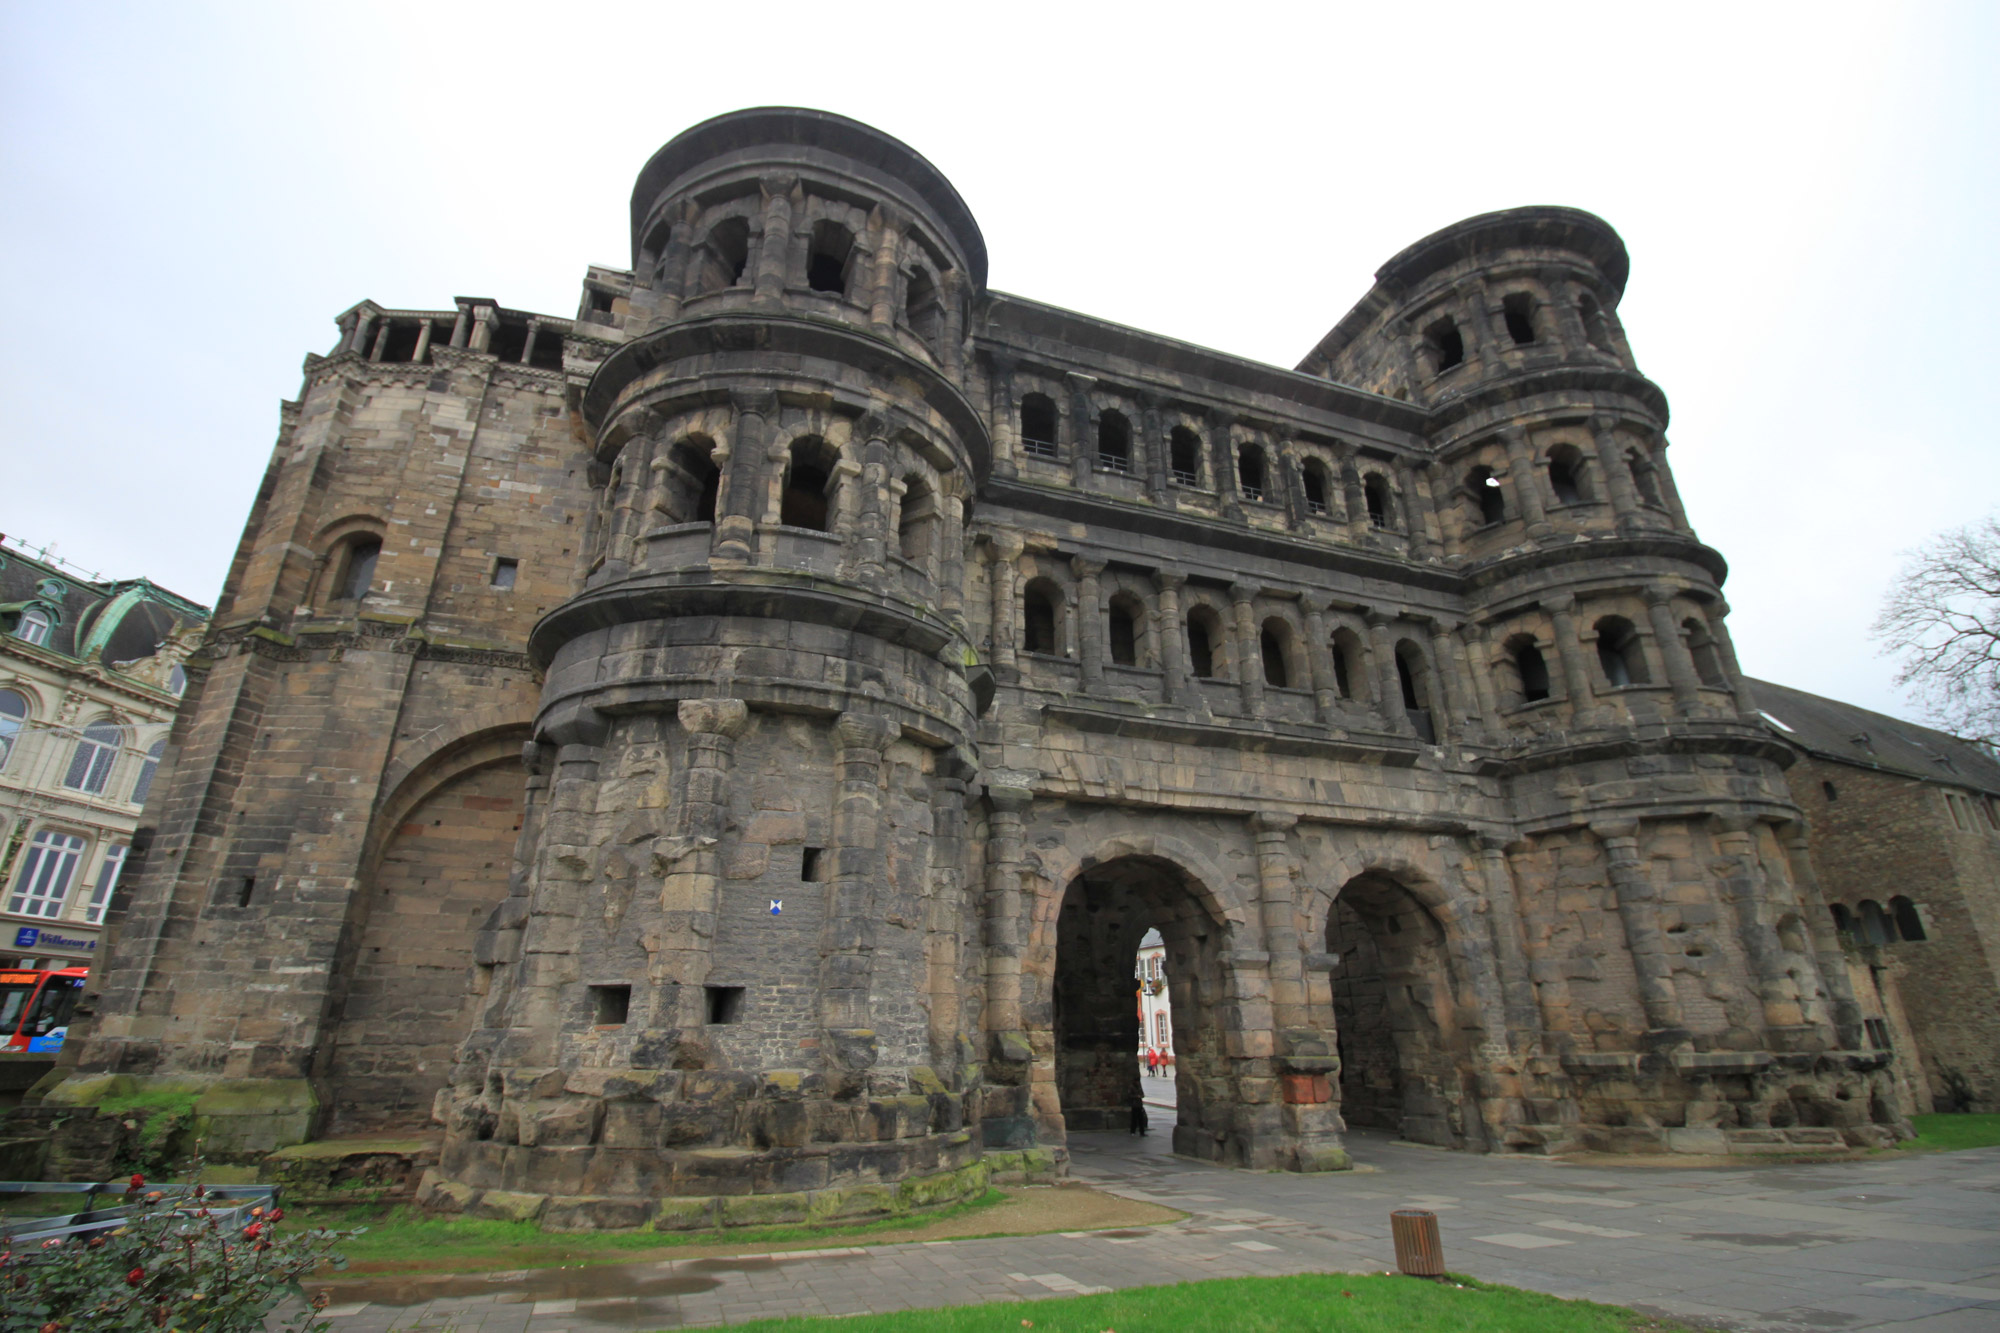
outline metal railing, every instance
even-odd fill
[[[17,1250],[40,1246],[41,1242],[89,1235],[122,1227],[135,1211],[134,1206],[120,1202],[99,1207],[99,1198],[125,1199],[125,1186],[118,1181],[90,1183],[0,1181],[0,1201],[21,1196],[69,1194],[83,1196],[84,1208],[64,1214],[0,1214],[0,1241]],[[247,1224],[249,1209],[275,1206],[280,1187],[270,1184],[204,1186],[204,1195],[196,1201],[190,1184],[166,1183],[147,1187],[146,1192],[157,1190],[168,1196],[183,1196],[187,1202],[176,1206],[175,1212],[189,1216],[197,1207],[205,1207],[224,1225]]]

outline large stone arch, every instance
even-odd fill
[[[483,983],[472,953],[475,935],[510,888],[527,782],[519,757],[529,729],[525,719],[469,718],[476,728],[427,736],[391,770],[400,777],[379,803],[341,945],[325,1045],[317,1063],[325,1134],[418,1127],[427,1122],[435,1094],[446,1084],[455,1050],[468,1029]]]

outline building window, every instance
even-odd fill
[[[379,538],[364,536],[352,540],[344,547],[342,568],[337,584],[336,600],[357,601],[365,598],[371,587],[382,544]]]
[[[1329,511],[1330,480],[1328,471],[1324,463],[1317,459],[1308,459],[1302,464],[1301,475],[1307,513],[1317,516],[1325,516]]]
[[[1719,647],[1705,622],[1691,617],[1682,626],[1699,680],[1703,686],[1711,688],[1727,688],[1727,679]]]
[[[1920,942],[1929,939],[1917,907],[1909,897],[1899,895],[1891,898],[1888,905],[1888,913],[1895,926],[1896,934],[1904,941]]]
[[[1053,655],[1060,652],[1058,625],[1059,592],[1045,580],[1037,580],[1025,589],[1023,599],[1023,647],[1026,652]]]
[[[1871,1048],[1879,1050],[1887,1050],[1891,1048],[1890,1033],[1886,1021],[1880,1018],[1865,1018],[1864,1026]]]
[[[1482,527],[1503,523],[1506,517],[1504,494],[1501,483],[1491,467],[1481,466],[1476,468],[1467,476],[1466,487],[1478,508]]]
[[[148,748],[139,774],[134,783],[129,802],[134,805],[143,806],[149,794],[162,758],[166,743],[166,737],[160,737]]]
[[[912,331],[927,344],[934,346],[943,330],[944,309],[937,284],[926,269],[917,268],[910,275],[905,298],[905,318]]]
[[[1423,337],[1435,367],[1434,373],[1442,373],[1461,364],[1464,359],[1464,345],[1462,336],[1454,321],[1449,318],[1441,318],[1425,328]]]
[[[0,690],[0,769],[5,769],[18,736],[25,724],[29,714],[28,701],[24,695],[14,690]]]
[[[1267,482],[1264,452],[1260,446],[1253,444],[1244,444],[1238,450],[1238,473],[1239,487],[1244,498],[1254,501],[1263,501],[1266,497]]]
[[[1330,645],[1337,691],[1340,698],[1350,700],[1357,698],[1357,683],[1365,678],[1363,666],[1363,651],[1360,638],[1351,630],[1344,627],[1333,633]]]
[[[807,279],[810,290],[844,295],[847,289],[849,262],[854,249],[854,235],[846,226],[823,218],[814,225],[807,268]]]
[[[1825,798],[1830,802],[1838,799],[1839,794],[1836,785],[1831,781],[1823,780],[1821,784]]]
[[[740,281],[747,267],[750,233],[748,220],[740,216],[723,219],[711,229],[703,244],[700,266],[699,291],[703,294],[727,289]]]
[[[108,778],[123,743],[123,730],[111,723],[97,723],[83,729],[64,780],[65,787],[93,794],[101,794],[105,789]]]
[[[837,454],[816,435],[795,440],[790,449],[781,502],[780,523],[787,526],[823,532],[831,531],[833,491]]]
[[[100,868],[97,884],[86,910],[85,922],[94,925],[101,924],[121,876],[130,848],[122,843],[112,845],[107,851]]]
[[[1435,732],[1429,694],[1428,670],[1422,651],[1413,641],[1405,640],[1396,645],[1395,658],[1402,698],[1408,718],[1419,737],[1427,743],[1435,743]]]
[[[507,557],[500,557],[495,559],[490,579],[490,586],[497,590],[513,590],[516,585],[519,562],[517,558]]]
[[[592,1021],[595,1026],[622,1026],[628,1021],[630,1005],[631,989],[630,985],[596,985],[587,988],[592,1012]]]
[[[713,523],[721,476],[713,458],[714,442],[704,436],[695,435],[676,442],[668,452],[664,476],[665,492],[659,502],[672,523]]]
[[[1551,488],[1559,505],[1582,504],[1587,498],[1582,485],[1582,455],[1571,445],[1560,445],[1550,451],[1547,473]]]
[[[1139,648],[1139,619],[1142,612],[1132,599],[1120,596],[1110,603],[1108,615],[1108,640],[1111,659],[1114,665],[1133,667],[1138,666]]]
[[[1600,666],[1609,685],[1616,688],[1650,683],[1640,638],[1632,623],[1619,616],[1601,618],[1594,627]]]
[[[905,479],[898,515],[898,550],[902,559],[914,563],[927,562],[930,556],[939,513],[935,494],[922,478],[914,475]]]
[[[1219,622],[1212,611],[1205,607],[1198,607],[1188,615],[1186,623],[1191,674],[1200,679],[1215,679],[1218,675],[1216,656],[1217,633]]]
[[[47,645],[52,621],[46,612],[38,608],[30,607],[21,613],[14,631],[15,636],[30,644],[40,646]]]
[[[1123,414],[1109,409],[1100,415],[1098,435],[1097,464],[1098,470],[1124,474],[1130,474],[1132,461],[1132,433],[1130,424]]]
[[[1189,487],[1199,487],[1201,477],[1201,439],[1195,432],[1184,426],[1175,426],[1170,435],[1170,460],[1172,480],[1177,484]]]
[[[1164,1047],[1169,1043],[1168,1016],[1166,1011],[1162,1010],[1155,1013],[1155,1044]]]
[[[1533,294],[1526,292],[1514,292],[1503,297],[1503,318],[1506,329],[1513,343],[1517,345],[1528,345],[1537,341],[1532,317],[1534,305]]]
[[[1627,462],[1638,496],[1643,504],[1658,509],[1664,506],[1654,463],[1643,450],[1633,449],[1627,453]]]
[[[1038,393],[1030,393],[1023,398],[1020,409],[1020,425],[1023,451],[1030,457],[1053,461],[1058,458],[1057,433],[1058,414],[1054,402],[1046,396]]]
[[[61,913],[85,845],[81,836],[45,829],[35,833],[6,909],[13,914],[54,919]]]
[[[1531,637],[1523,635],[1510,642],[1508,651],[1517,671],[1524,701],[1530,703],[1545,700],[1551,697],[1550,677],[1544,656]]]
[[[712,1025],[738,1024],[742,1021],[744,1011],[746,988],[741,986],[704,986],[707,1003],[707,1022]]]
[[[1291,659],[1293,647],[1293,636],[1289,624],[1281,618],[1273,617],[1265,621],[1261,629],[1259,645],[1265,684],[1277,688],[1290,688],[1293,674]]]

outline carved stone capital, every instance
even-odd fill
[[[1644,587],[1643,592],[1645,599],[1649,605],[1668,605],[1678,590],[1665,583],[1650,583]]]
[[[1080,579],[1094,579],[1101,575],[1106,567],[1106,562],[1079,556],[1072,558],[1071,571]]]
[[[677,708],[677,717],[684,729],[692,733],[715,734],[732,740],[740,736],[747,725],[748,712],[746,703],[741,699],[721,698],[717,699],[681,700]]]
[[[888,717],[877,714],[849,711],[841,714],[835,724],[836,737],[843,748],[882,751],[900,735],[900,726]]]
[[[1287,811],[1261,810],[1252,815],[1250,821],[1253,828],[1260,832],[1287,832],[1299,823],[1298,815]]]
[[[765,417],[775,415],[778,405],[777,395],[774,391],[766,389],[742,389],[731,392],[731,399],[736,411],[741,415]]]

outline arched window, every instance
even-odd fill
[[[850,261],[854,251],[854,235],[845,225],[828,219],[821,219],[815,223],[812,231],[807,266],[807,282],[811,290],[845,295],[848,285]]]
[[[381,539],[372,535],[360,535],[349,540],[342,549],[340,571],[336,584],[335,600],[358,601],[366,597],[372,585],[374,574],[382,546]]]
[[[1097,452],[1097,466],[1099,470],[1129,475],[1132,462],[1132,431],[1128,419],[1117,410],[1106,410],[1099,417]]]
[[[1054,655],[1062,652],[1059,635],[1061,592],[1047,579],[1037,579],[1027,585],[1023,595],[1022,618],[1024,650],[1031,653]]]
[[[1364,479],[1363,488],[1369,523],[1372,528],[1386,530],[1393,527],[1391,516],[1392,494],[1388,481],[1379,473],[1370,472]]]
[[[938,509],[935,494],[921,477],[913,475],[905,479],[905,489],[900,506],[898,524],[898,548],[902,558],[913,563],[924,563],[931,555],[938,518]]]
[[[1533,320],[1534,298],[1530,292],[1514,292],[1502,297],[1503,319],[1507,331],[1514,345],[1527,345],[1536,342],[1537,338]]]
[[[714,523],[720,475],[713,458],[714,443],[705,436],[693,435],[676,443],[668,452],[665,476],[666,493],[663,500],[670,521],[675,523],[692,522]]]
[[[29,607],[20,614],[13,635],[28,643],[39,646],[47,644],[51,629],[51,619],[47,612],[37,607]]]
[[[1509,640],[1507,650],[1517,672],[1524,702],[1536,702],[1550,698],[1550,678],[1545,658],[1531,635],[1522,634]]]
[[[1316,458],[1308,458],[1302,463],[1301,474],[1307,512],[1313,515],[1324,516],[1329,512],[1330,475],[1325,463]]]
[[[1504,522],[1506,515],[1504,495],[1501,483],[1491,467],[1478,466],[1467,475],[1466,488],[1478,509],[1482,526],[1491,526]]]
[[[1244,498],[1260,502],[1266,498],[1267,480],[1264,450],[1256,444],[1247,443],[1239,446],[1237,467],[1239,488]]]
[[[143,806],[150,792],[166,746],[166,737],[160,737],[148,748],[144,761],[129,798],[130,804]]]
[[[1415,642],[1406,639],[1398,643],[1395,650],[1396,663],[1403,704],[1411,722],[1420,737],[1427,742],[1435,742],[1435,735],[1432,718],[1427,665],[1421,649]]]
[[[26,857],[7,902],[7,911],[19,915],[52,919],[60,916],[85,845],[84,837],[47,828],[37,831],[30,841]]]
[[[805,436],[791,444],[781,499],[780,520],[782,525],[824,532],[831,531],[836,470],[838,454],[818,436]]]
[[[1559,505],[1581,504],[1587,499],[1582,483],[1582,456],[1573,445],[1557,445],[1550,453],[1547,472],[1551,488]]]
[[[741,280],[747,267],[750,231],[747,219],[738,216],[724,219],[711,228],[700,249],[698,293],[705,294],[726,289],[735,285]]]
[[[1290,688],[1293,682],[1293,635],[1290,625],[1280,617],[1272,617],[1265,620],[1260,631],[1259,645],[1265,684],[1277,688]]]
[[[1172,478],[1175,483],[1191,487],[1199,486],[1201,477],[1201,439],[1195,432],[1184,426],[1175,426],[1170,433],[1170,462]]]
[[[1890,899],[1888,909],[1898,935],[1905,941],[1921,942],[1927,940],[1928,936],[1916,906],[1909,897],[1898,895]]]
[[[1637,493],[1642,503],[1654,508],[1664,508],[1663,502],[1654,464],[1644,450],[1635,448],[1627,452],[1627,461]]]
[[[928,271],[920,267],[913,270],[908,281],[905,298],[905,317],[910,329],[928,344],[935,344],[943,329],[944,309],[937,284]]]
[[[1855,932],[1862,944],[1880,946],[1897,941],[1894,924],[1878,903],[1871,899],[1858,904]]]
[[[1613,688],[1650,684],[1640,637],[1631,622],[1621,617],[1610,616],[1599,619],[1594,626],[1599,663],[1606,679]]]
[[[1363,645],[1359,636],[1353,631],[1344,627],[1335,631],[1331,638],[1330,647],[1337,693],[1341,699],[1351,700],[1361,698],[1365,692],[1366,671]]]
[[[105,789],[108,778],[123,743],[123,730],[111,722],[99,722],[86,727],[79,738],[64,780],[65,787],[93,794],[101,794]]]
[[[1840,903],[1834,903],[1829,905],[1829,912],[1837,932],[1851,940],[1856,939],[1854,917],[1847,907]]]
[[[1203,679],[1217,679],[1221,677],[1218,649],[1222,642],[1220,622],[1213,609],[1199,605],[1188,613],[1186,623],[1189,651],[1190,670],[1195,677]]]
[[[22,694],[13,690],[0,690],[0,770],[6,767],[17,737],[24,727],[29,715],[28,699]]]
[[[1057,432],[1058,415],[1054,402],[1043,394],[1031,393],[1022,398],[1020,410],[1020,424],[1023,449],[1029,456],[1052,460],[1058,459]]]
[[[1697,618],[1688,618],[1682,626],[1697,675],[1703,685],[1712,688],[1727,688],[1727,678],[1719,647],[1705,622]]]
[[[1464,359],[1464,345],[1462,336],[1455,322],[1447,317],[1435,321],[1424,330],[1424,342],[1433,364],[1435,374],[1440,374],[1462,363]]]
[[[1112,598],[1108,610],[1108,644],[1112,662],[1117,665],[1132,667],[1140,665],[1141,619],[1144,613],[1143,608],[1134,597],[1122,594]]]

